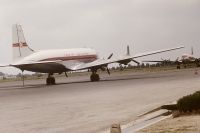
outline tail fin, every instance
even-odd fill
[[[13,24],[12,31],[12,35],[13,33],[12,37],[13,37],[12,39],[13,43],[12,41],[13,53],[13,60],[19,60],[19,59],[27,56],[35,52],[33,51],[35,50],[33,50],[27,45],[23,32],[21,25],[15,24],[14,26]]]
[[[127,45],[127,51],[126,55],[130,55],[130,52],[129,45]]]
[[[193,55],[194,54],[193,49],[193,47],[191,47],[191,55]]]

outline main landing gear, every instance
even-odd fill
[[[100,78],[98,74],[97,75],[96,71],[93,71],[90,77],[90,79],[92,82],[96,82],[100,80]]]
[[[54,74],[48,74],[48,78],[46,80],[46,84],[49,85],[55,85],[56,83],[55,84],[55,79],[52,75]]]

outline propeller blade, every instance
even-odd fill
[[[65,76],[68,77],[67,73],[65,71]],[[89,70],[89,69],[88,68],[88,70]]]
[[[110,59],[113,55],[113,53],[111,53],[107,59]]]
[[[141,63],[137,61],[135,61],[137,60],[132,59],[132,61],[139,65]]]
[[[110,71],[108,67],[107,66],[107,70],[106,68],[108,74],[110,75]]]

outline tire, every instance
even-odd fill
[[[95,82],[100,80],[100,78],[98,74],[91,74],[90,78],[91,82]]]
[[[51,79],[51,84],[54,85],[55,85],[55,78],[53,76]]]
[[[48,77],[46,80],[46,84],[49,85],[51,85],[51,80],[50,82],[51,78]]]
[[[48,77],[46,80],[46,84],[49,85],[55,85],[55,78],[53,77]]]

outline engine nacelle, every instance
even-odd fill
[[[132,60],[131,59],[127,59],[127,60],[120,61],[118,62],[119,64],[128,65],[128,62],[129,64]]]

